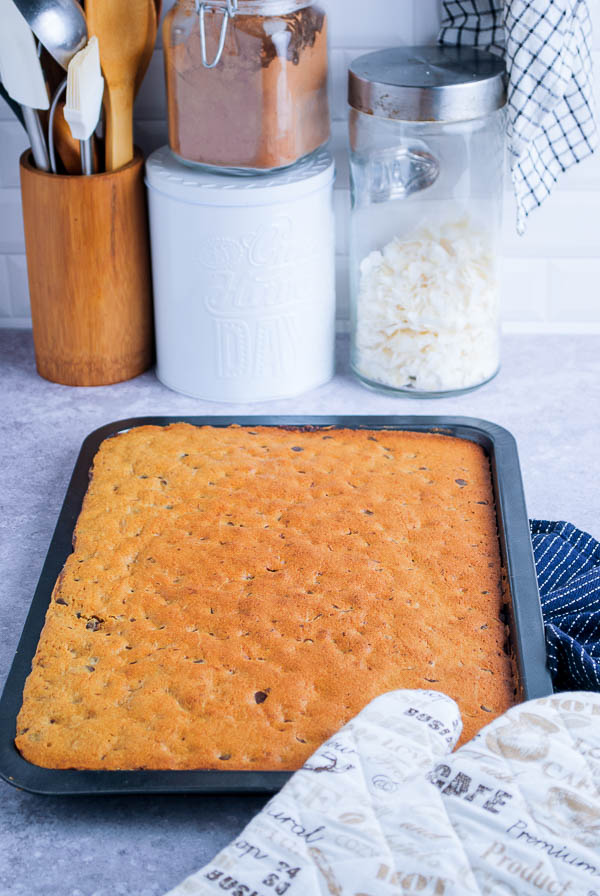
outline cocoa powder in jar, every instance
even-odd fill
[[[325,14],[312,5],[284,15],[270,16],[239,14],[229,20],[225,44],[220,62],[213,70],[203,66],[199,23],[193,0],[181,0],[168,15],[163,27],[169,122],[169,142],[172,150],[183,160],[217,167],[268,170],[288,166],[325,143],[330,133],[327,87],[327,22]],[[219,11],[205,10],[207,54],[210,60],[215,55],[223,19]]]

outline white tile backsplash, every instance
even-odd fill
[[[508,256],[531,257],[555,257],[560,256],[575,257],[598,256],[600,252],[600,193],[592,191],[556,191],[548,200],[540,210],[529,216],[526,234],[520,237],[516,232],[515,225],[516,213],[514,200],[511,194],[505,193],[505,204],[503,245],[504,251]]]
[[[146,121],[165,120],[167,114],[166,95],[164,73],[164,61],[162,49],[158,49],[154,52],[134,105],[134,112],[136,119]]]
[[[328,12],[330,42],[332,47],[352,48],[389,46],[391,44],[411,44],[414,39],[414,28],[415,18],[421,15],[421,6],[426,6],[422,0],[321,0],[320,5]],[[424,9],[425,16],[429,10]]]
[[[0,325],[4,325],[6,321],[14,317],[11,302],[11,292],[8,274],[8,266],[7,262],[8,256],[4,255],[0,255]]]
[[[504,230],[503,318],[510,328],[562,328],[599,325],[600,312],[600,152],[563,176],[557,185],[555,193],[539,212],[531,216],[526,237],[517,237],[514,226],[514,202],[507,187]],[[348,317],[348,212],[349,208],[347,146],[347,67],[355,57],[371,50],[395,44],[426,43],[434,41],[439,24],[439,0],[319,0],[329,14],[332,130],[331,148],[336,158],[337,175],[335,201],[338,242],[337,250],[338,316],[343,323]],[[27,325],[29,314],[18,175],[18,157],[27,144],[26,136],[10,109],[0,101],[0,324]],[[167,141],[167,130],[161,35],[135,106],[136,141],[147,154]],[[600,109],[600,0],[588,0],[595,27],[593,43],[598,104]],[[163,16],[172,5],[172,0],[165,0]]]
[[[336,279],[337,305],[338,321],[347,321],[349,318],[349,304],[350,300],[349,289],[349,273],[348,260],[347,256],[340,255],[336,257]]]
[[[330,50],[329,58],[331,115],[334,121],[338,119],[345,119],[345,112],[347,104],[347,64],[346,59],[347,51],[341,48],[334,48]]]
[[[547,317],[548,276],[548,262],[544,259],[517,258],[505,256],[502,263],[502,306],[502,317],[505,322],[545,321]]]
[[[566,321],[600,323],[600,257],[592,258],[566,259],[562,258],[551,260],[549,264],[549,320],[557,322]]]
[[[440,0],[416,0],[415,5],[415,13],[413,25],[413,44],[420,45],[434,43],[437,36],[439,24],[439,14]]]
[[[29,143],[26,133],[17,118],[13,116],[10,120],[0,120],[0,189],[10,187],[19,188],[19,158],[23,151],[28,147]]]
[[[17,187],[0,189],[0,254],[6,254],[25,253],[20,190]]]
[[[10,292],[12,316],[17,319],[26,319],[30,314],[26,261],[25,255],[5,255]]]
[[[337,252],[341,255],[347,255],[349,250],[348,247],[348,228],[347,223],[349,218],[350,208],[350,198],[348,190],[338,189],[334,191],[334,207],[337,230]]]
[[[147,156],[156,149],[166,144],[168,140],[168,132],[166,120],[155,120],[153,121],[137,121],[135,125],[135,142],[143,151],[146,156]]]

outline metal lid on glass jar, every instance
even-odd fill
[[[469,47],[438,46],[393,48],[369,53],[358,58],[349,66],[349,105],[364,113],[378,117],[407,121],[464,121],[488,115],[506,104],[505,66],[502,58],[485,51]]]

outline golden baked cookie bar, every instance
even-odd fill
[[[440,689],[458,701],[464,720],[463,742],[515,702],[513,670],[504,646],[502,574],[489,464],[483,450],[474,443],[441,435],[391,431],[175,426],[137,428],[105,441],[96,455],[91,481],[75,531],[74,548],[56,584],[18,718],[16,745],[26,759],[43,767],[99,769],[296,769],[328,737],[377,695],[398,688]]]

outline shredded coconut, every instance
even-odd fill
[[[467,388],[481,383],[493,376],[499,366],[498,293],[495,258],[489,237],[476,228],[466,217],[436,226],[423,226],[409,239],[395,238],[381,250],[370,253],[361,263],[359,288],[357,300],[354,362],[357,372],[370,381],[397,388],[419,391],[441,391]]]

